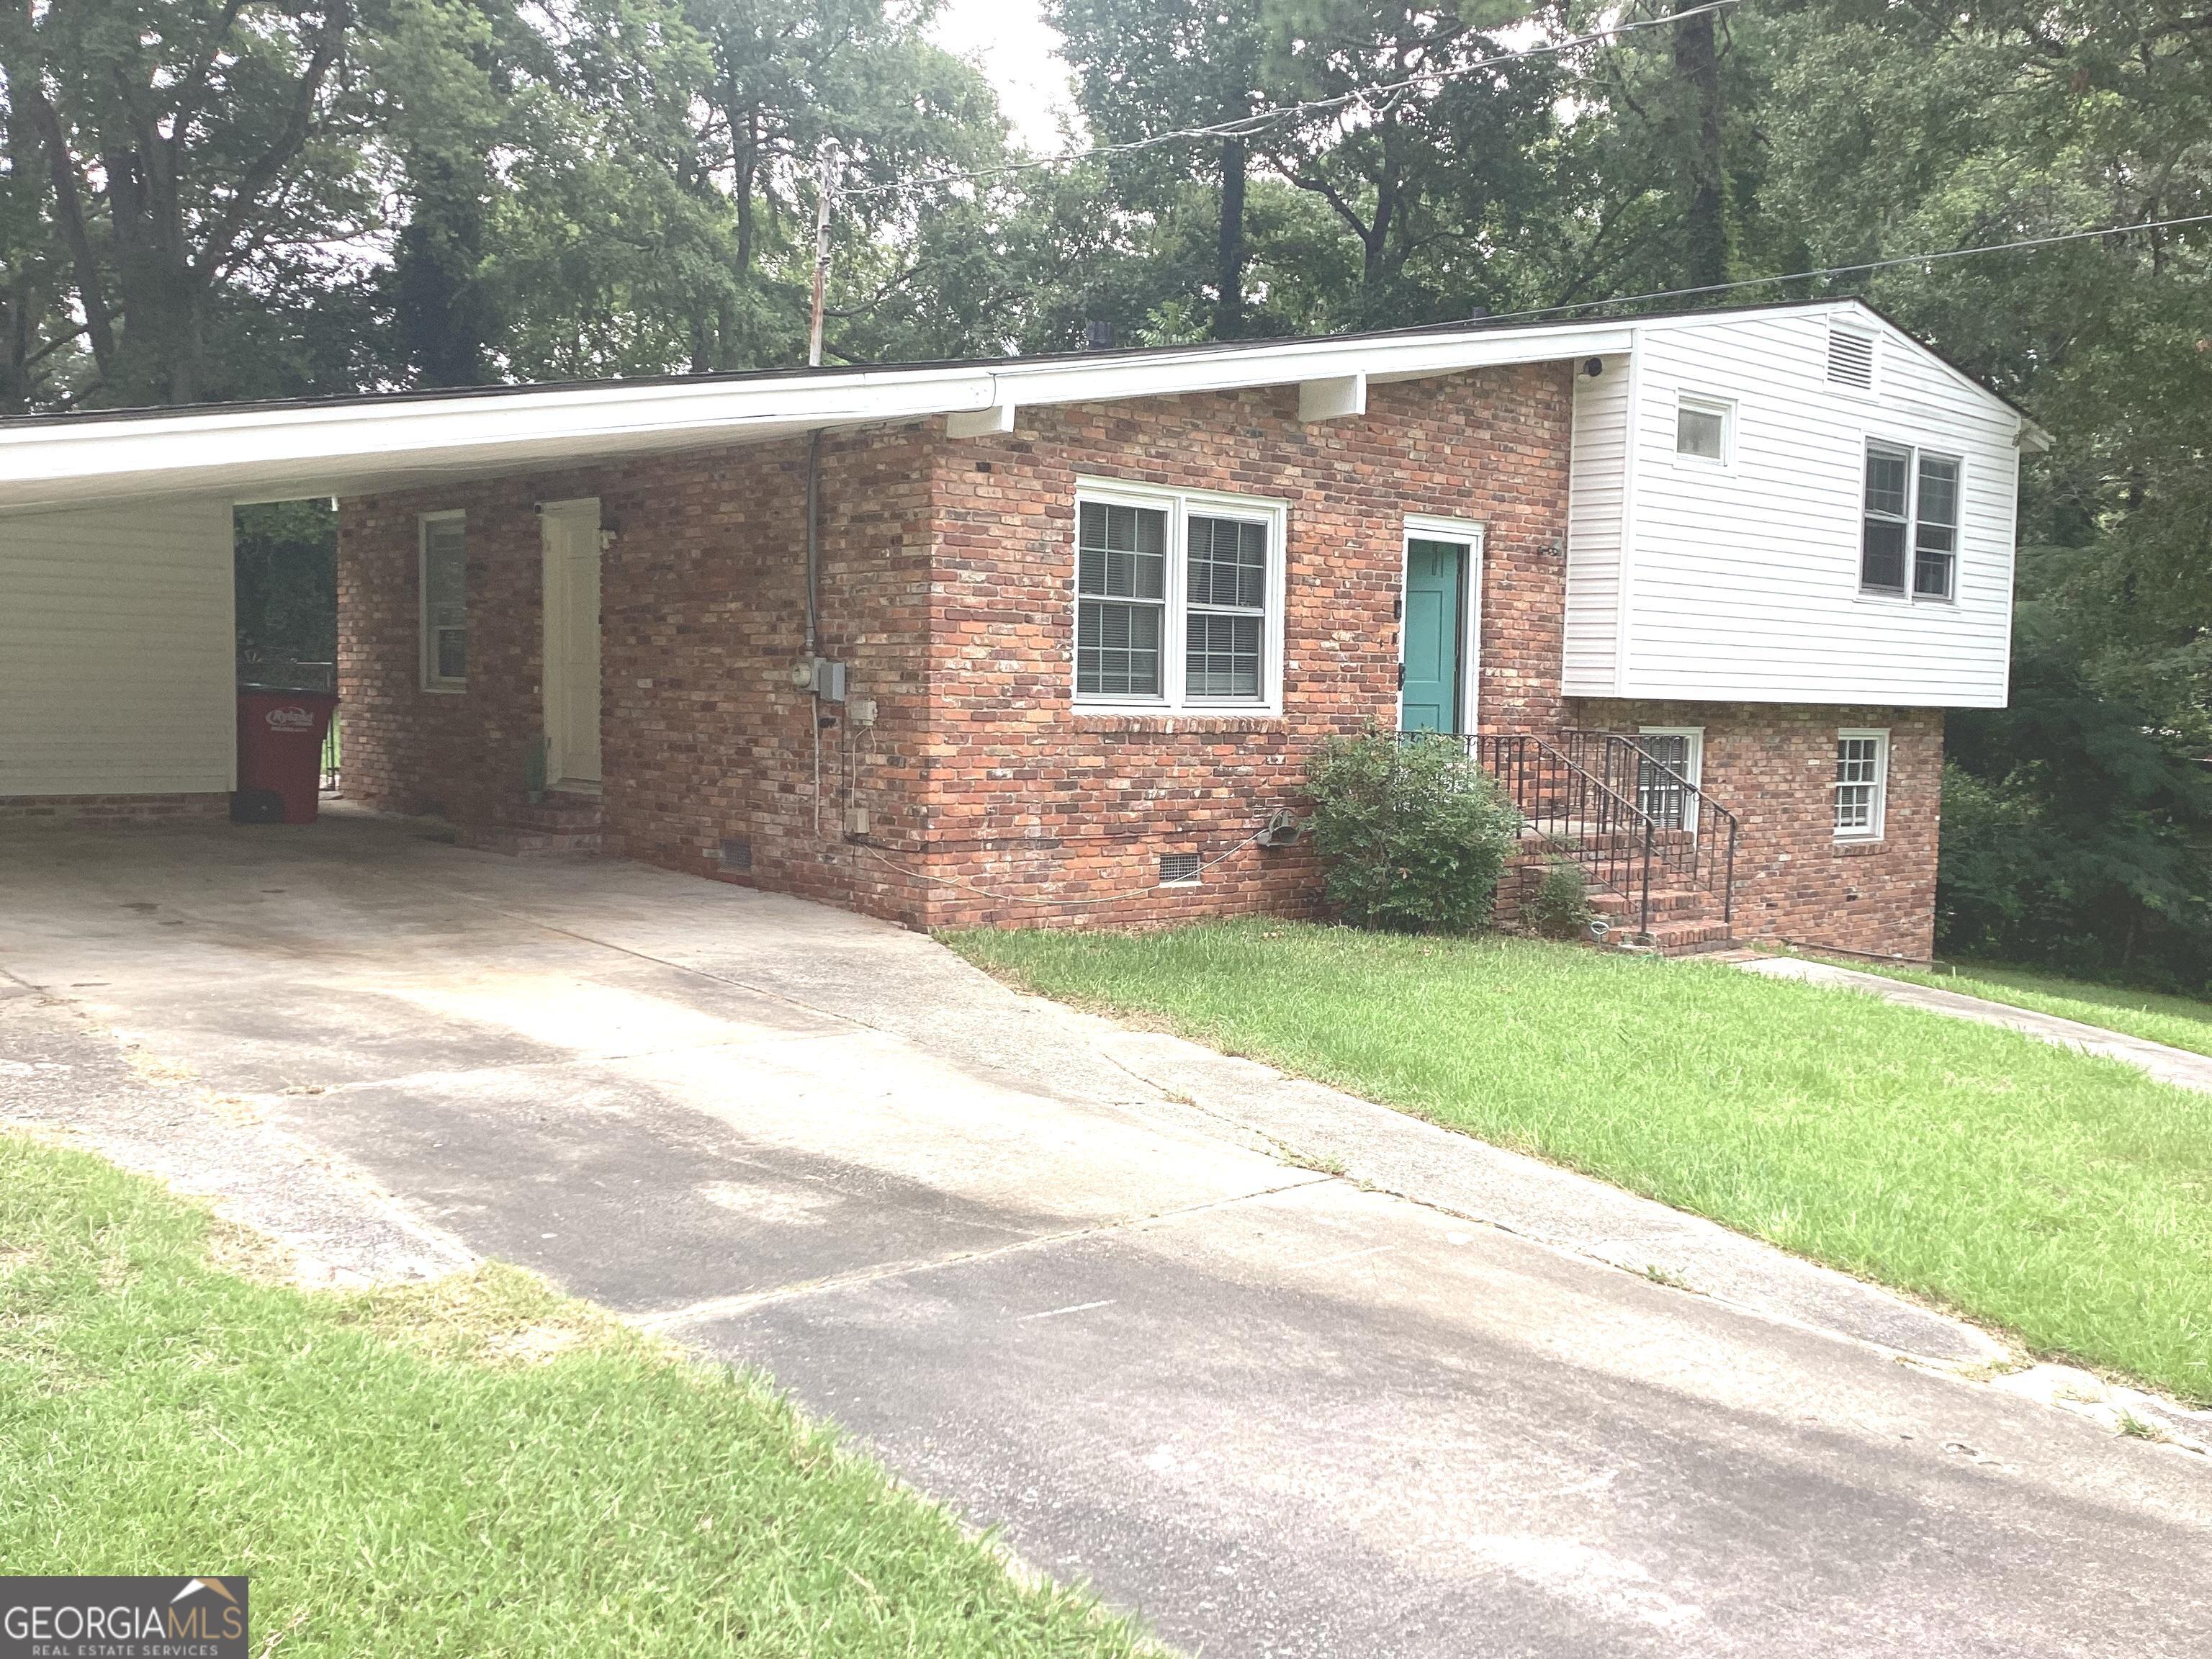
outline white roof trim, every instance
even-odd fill
[[[392,396],[335,403],[246,406],[0,427],[0,513],[40,512],[159,495],[214,495],[243,502],[367,492],[459,477],[544,471],[637,454],[763,441],[805,431],[949,416],[966,435],[1006,431],[1014,409],[1298,384],[1309,416],[1355,410],[1367,386],[1489,367],[1632,354],[1637,332],[1803,312],[1795,306],[1723,313],[1273,342],[1175,350],[686,381],[620,382],[507,391],[483,397]],[[1940,363],[1940,357],[1856,301],[1838,304]],[[2047,435],[2022,418],[2021,442],[2048,445]]]
[[[991,429],[1012,407],[1126,399],[1334,380],[1404,380],[1480,368],[1619,353],[1630,349],[1629,325],[1607,319],[1589,324],[1261,343],[1238,347],[686,382],[615,382],[471,397],[391,397],[341,403],[217,409],[0,428],[0,512],[37,512],[154,495],[221,495],[241,502],[397,488],[446,477],[547,470],[626,455],[759,441],[810,430],[958,414],[966,430]]]

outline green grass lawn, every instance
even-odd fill
[[[1838,965],[2005,1003],[2212,1056],[2212,1003],[2186,997],[2101,985],[2007,964],[1972,962],[1923,969],[1837,958]]]
[[[2212,1401],[2212,1098],[2154,1083],[2131,1067],[1844,992],[1761,978],[1719,964],[1633,957],[1523,940],[1408,939],[1279,922],[1231,922],[1146,934],[972,931],[947,939],[973,962],[1041,994],[1096,1008],[1151,1017],[1193,1038],[1335,1085],[1499,1144],[1539,1154],[1856,1273],[1928,1296],[2018,1333],[2032,1347],[2134,1374],[2194,1401]]]
[[[251,1574],[254,1652],[292,1655],[525,1656],[1093,1656],[1143,1651],[1133,1632],[1076,1593],[1014,1581],[992,1549],[801,1417],[756,1377],[690,1360],[513,1269],[493,1267],[428,1286],[356,1294],[289,1289],[205,1212],[90,1157],[0,1135],[0,1573],[219,1572]]]

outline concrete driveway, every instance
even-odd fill
[[[2212,1650],[2212,1472],[2204,1461],[1941,1372],[1992,1351],[1980,1334],[1648,1205],[1314,1089],[1013,996],[924,939],[828,909],[619,864],[522,864],[441,845],[408,824],[347,813],[310,830],[15,830],[0,839],[0,1052],[9,1117],[78,1128],[96,1145],[210,1191],[341,1267],[428,1272],[477,1253],[507,1258],[728,1359],[757,1364],[969,1519],[999,1525],[1028,1561],[1141,1612],[1169,1642],[1209,1655],[2201,1654]],[[1709,1296],[1622,1270],[1674,1261]]]

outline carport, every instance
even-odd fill
[[[902,431],[929,441],[871,475],[856,462],[847,484],[853,498],[887,489],[927,502],[929,467],[990,470],[943,447],[1013,435],[1019,410],[1293,387],[1298,425],[1363,418],[1370,387],[1470,370],[1630,352],[1634,337],[1622,323],[1566,321],[886,368],[856,367],[11,418],[0,422],[0,816],[219,814],[234,785],[234,511],[241,505],[314,499],[370,500],[511,483],[501,510],[584,508],[585,500],[556,493],[564,479],[632,488],[660,508],[670,480],[739,497],[748,511],[770,487],[784,516],[759,531],[760,567],[799,580],[813,549],[809,436],[856,434],[847,448]],[[502,734],[524,724],[558,733],[564,697],[589,703],[588,665],[571,684],[544,674],[532,708],[499,710]],[[666,463],[719,450],[763,455],[780,442],[787,459],[704,480]],[[417,690],[442,690],[430,599],[418,594],[423,655]],[[854,614],[855,635],[904,629],[898,649],[924,651],[910,614],[865,620]],[[702,868],[716,842],[694,824],[664,861]],[[549,610],[545,645],[501,659],[511,681],[534,680],[553,643]],[[787,626],[774,645],[795,671],[815,643]],[[661,539],[634,556],[676,566],[696,553]],[[854,540],[848,551],[865,563],[884,549]],[[637,831],[649,855],[666,836],[648,825]],[[527,598],[533,627],[540,597],[534,572]],[[929,538],[927,507],[907,515]],[[860,514],[848,537],[876,533]]]
[[[762,441],[820,429],[988,406],[994,394],[990,374],[942,370],[726,376],[155,410],[20,417],[0,422],[0,817],[98,817],[221,814],[235,784],[233,509],[243,504],[356,495],[592,461]]]

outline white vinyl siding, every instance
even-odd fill
[[[1601,359],[1603,372],[1593,379],[1577,366],[1574,381],[1562,690],[1569,696],[1613,696],[1617,690],[1623,537],[1628,486],[1626,469],[1630,374],[1627,357]]]
[[[1629,499],[1618,568],[1576,539],[1570,542],[1567,693],[1661,699],[1948,707],[2002,707],[2007,690],[2020,416],[1899,333],[1881,327],[1877,387],[1872,396],[1828,383],[1828,315],[1815,307],[1756,316],[1660,321],[1639,328],[1632,449],[1619,468]],[[1861,590],[1866,459],[1869,440],[1960,463],[1951,604],[1908,604]],[[1685,397],[1732,399],[1731,465],[1725,471],[1677,456],[1679,412]],[[1613,582],[1626,586],[1616,649],[1608,663],[1595,629],[1577,641],[1578,599]],[[1583,475],[1581,433],[1577,433],[1576,507],[1601,499],[1599,485]]]
[[[225,793],[234,787],[236,714],[232,514],[228,501],[186,501],[0,519],[0,795]]]

